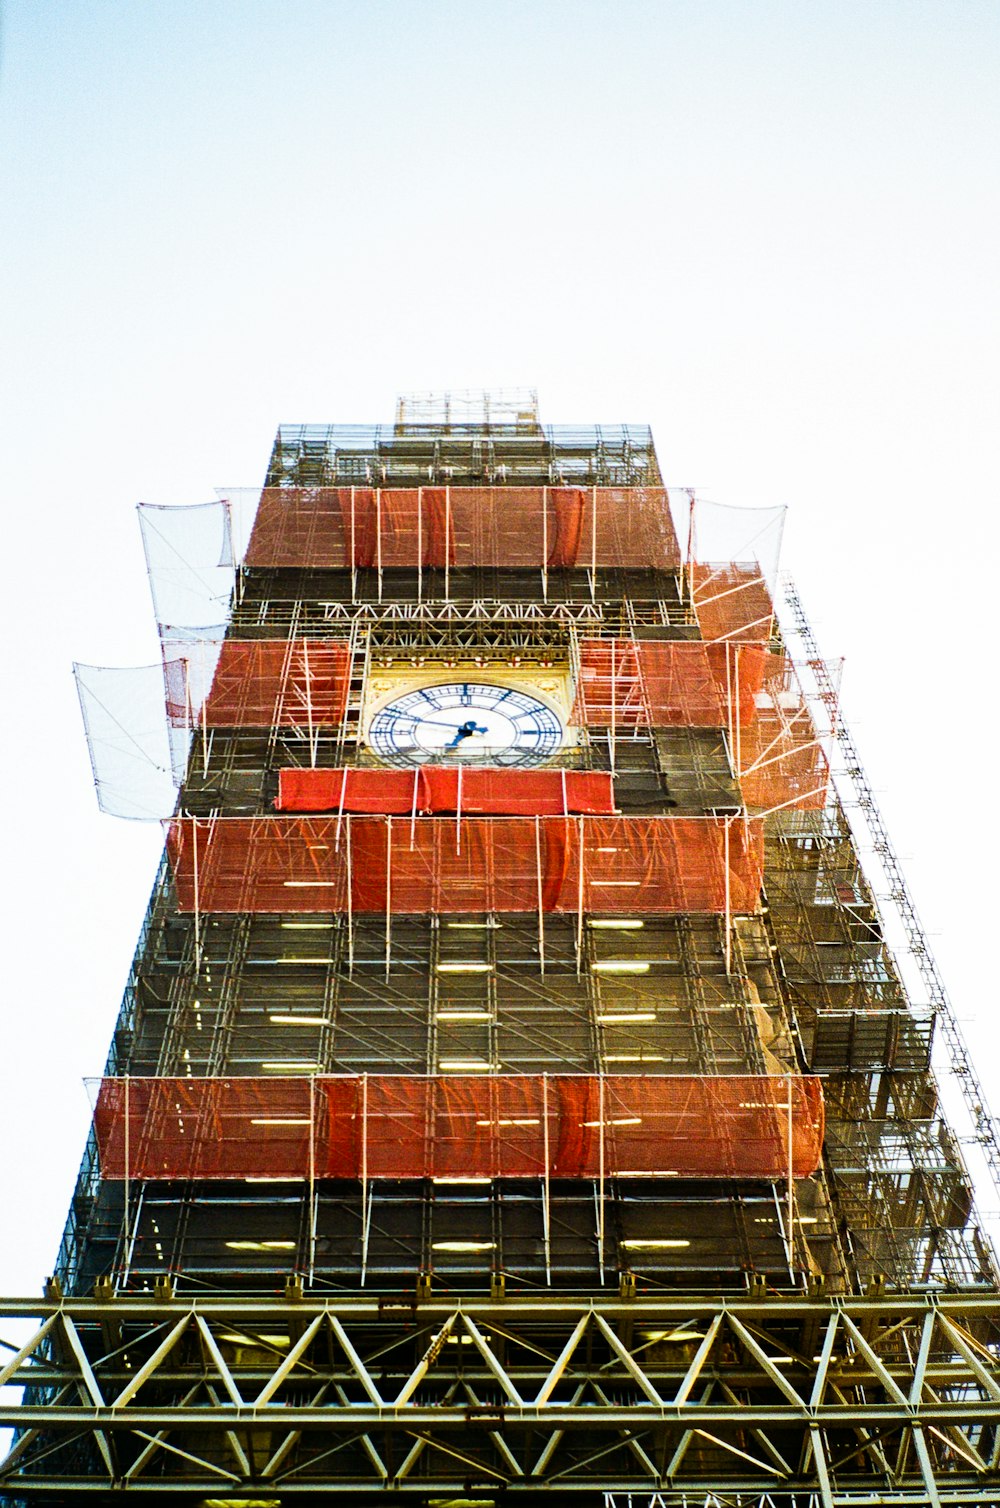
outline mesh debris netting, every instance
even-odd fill
[[[213,629],[220,633],[228,620],[236,576],[236,564],[230,507],[224,500],[186,507],[168,507],[140,504],[138,514],[157,624],[185,630]]]
[[[772,1179],[810,1176],[819,1165],[824,1125],[821,1080],[811,1076],[616,1076],[478,1075],[257,1078],[104,1079],[98,1094],[94,1123],[103,1176],[175,1180],[255,1177],[409,1178],[459,1176],[597,1178],[603,1175]]]
[[[127,668],[74,665],[74,672],[89,749],[99,808],[110,815],[135,819],[162,819],[174,812],[178,783],[184,770],[191,735],[168,724],[164,716],[164,680],[178,673],[180,666],[169,664]]]
[[[726,563],[721,565],[693,565],[690,570],[691,588],[698,623],[704,640],[709,642],[725,640],[752,643],[769,637],[773,627],[774,613],[771,590],[756,566]]]
[[[786,509],[782,507],[741,508],[718,504],[698,498],[691,503],[686,567],[692,599],[703,640],[763,641],[769,638],[773,622],[773,590],[776,579]]]
[[[172,648],[176,651],[166,662],[167,715],[172,725],[180,727],[301,727],[326,728],[339,725],[346,709],[350,675],[349,645],[343,640],[224,640],[219,644]]]
[[[314,568],[488,566],[516,568],[619,567],[674,569],[680,564],[680,554],[663,487],[597,488],[502,486],[498,487],[350,488],[267,488],[262,492],[246,556],[246,565]]]
[[[743,723],[756,716],[758,696],[770,656],[765,645],[662,641],[582,639],[579,646],[579,675],[573,720],[592,726],[671,726],[722,727],[730,724],[732,708]]]
[[[421,767],[412,770],[316,769],[283,768],[279,772],[279,793],[275,806],[281,811],[318,812],[334,810],[352,813],[399,814],[447,812],[506,815],[610,814],[614,812],[613,777],[604,772],[512,770]]]
[[[360,913],[529,912],[538,909],[557,912],[750,913],[758,909],[763,860],[763,823],[751,818],[582,816],[569,818],[547,817],[344,817],[177,818],[169,824],[167,844],[179,909],[186,912],[353,912]]]
[[[810,706],[793,665],[782,656],[768,656],[763,682],[756,696],[757,710],[753,721],[735,730],[736,758],[740,786],[746,806],[758,808],[820,809],[826,804],[830,771],[826,745],[834,729],[836,708],[814,700]]]

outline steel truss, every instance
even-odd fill
[[[279,1503],[311,1494],[346,1494],[356,1502],[387,1488],[418,1499],[442,1493],[504,1494],[504,1501],[545,1497],[620,1504],[632,1492],[632,1506],[765,1502],[835,1508],[875,1504],[942,1505],[995,1504],[1000,1496],[1000,1295],[778,1296],[755,1292],[741,1299],[631,1297],[627,1276],[618,1298],[471,1298],[435,1297],[425,1277],[411,1296],[319,1298],[291,1281],[284,1298],[177,1297],[165,1281],[149,1296],[5,1301],[2,1321],[34,1322],[25,1343],[7,1342],[0,1386],[25,1387],[24,1402],[0,1405],[0,1424],[19,1431],[0,1469],[0,1495],[62,1504],[77,1493],[197,1499],[207,1493]]]
[[[680,600],[681,585],[677,585],[677,601],[657,598],[627,599],[623,602],[582,600],[553,602],[505,601],[476,596],[465,600],[361,601],[324,600],[306,603],[245,598],[235,604],[231,620],[234,634],[288,636],[295,625],[303,634],[340,633],[357,625],[359,632],[372,633],[379,645],[426,648],[430,645],[476,648],[500,645],[506,648],[566,646],[573,631],[589,636],[626,637],[644,628],[675,629],[680,637],[697,622],[691,605]]]

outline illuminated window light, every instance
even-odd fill
[[[623,1249],[635,1251],[647,1251],[688,1248],[692,1243],[687,1239],[647,1239],[637,1238],[624,1240],[620,1243]]]
[[[436,1022],[469,1021],[488,1021],[492,1020],[491,1012],[484,1010],[466,1010],[456,1009],[438,1011],[435,1016]]]
[[[496,1243],[492,1241],[450,1240],[440,1240],[432,1243],[432,1250],[455,1253],[480,1253],[494,1250]]]
[[[642,1025],[655,1023],[657,1018],[655,1012],[636,1012],[628,1013],[616,1012],[614,1013],[602,1013],[597,1016],[597,1023],[603,1025],[613,1024],[611,1025],[623,1024]]]
[[[607,1119],[603,1122],[604,1126],[640,1125],[643,1120],[639,1117],[621,1117],[623,1118]],[[603,1124],[600,1120],[592,1120],[590,1121],[584,1121],[581,1125],[588,1128],[599,1127]]]
[[[592,962],[590,966],[593,973],[632,975],[640,975],[648,973],[650,969],[650,963],[646,961],[630,960],[603,960]]]
[[[592,886],[611,887],[631,887],[635,888],[639,887],[642,882],[638,880],[597,880],[595,879],[590,882]]]
[[[251,1118],[250,1125],[267,1126],[309,1126],[311,1122],[310,1118],[274,1117]]]
[[[444,924],[448,929],[457,930],[500,930],[504,924],[494,920],[488,920],[483,922],[467,921],[448,921]]]
[[[281,928],[287,930],[330,930],[336,925],[332,922],[314,921],[292,922],[285,921],[280,924]]]
[[[436,965],[437,973],[454,974],[480,974],[492,972],[492,965],[488,963],[467,961],[463,962],[443,962]]]
[[[431,1178],[434,1185],[488,1185],[492,1183],[492,1178],[484,1176],[462,1175],[438,1175]]]
[[[444,1339],[447,1344],[474,1344],[473,1337],[467,1333],[457,1334],[453,1333],[446,1335],[442,1330],[431,1334],[431,1341],[436,1343]],[[470,1504],[477,1505],[482,1501],[469,1499],[463,1496],[460,1500],[448,1500],[461,1505],[461,1508],[470,1508]],[[493,1508],[492,1498],[485,1506],[485,1508]]]
[[[297,1242],[290,1240],[230,1240],[225,1242],[227,1248],[236,1251],[253,1251],[258,1252],[281,1251],[295,1251]]]
[[[282,885],[286,888],[336,888],[340,881],[294,880],[285,880]]]
[[[615,930],[628,931],[639,930],[644,927],[644,921],[640,919],[602,919],[587,919],[586,926],[594,930]]]
[[[318,1070],[319,1064],[314,1060],[289,1060],[276,1060],[262,1061],[261,1066],[265,1071],[288,1072],[308,1072]]]
[[[322,1016],[302,1016],[278,1014],[271,1014],[269,1018],[270,1022],[278,1025],[301,1026],[320,1026],[330,1024],[330,1019]]]
[[[772,1101],[757,1101],[739,1102],[738,1108],[773,1110],[775,1109],[788,1110],[793,1107],[786,1101]]]
[[[542,1124],[539,1118],[513,1118],[511,1119],[500,1119],[495,1121],[484,1119],[475,1121],[476,1127],[493,1128],[535,1126]]]
[[[289,1336],[285,1334],[274,1334],[264,1333],[252,1335],[236,1332],[227,1332],[220,1335],[219,1339],[232,1344],[252,1345],[261,1342],[272,1345],[289,1345]]]
[[[795,1217],[797,1223],[804,1225],[810,1225],[819,1223],[819,1217],[814,1215],[804,1215]]]
[[[610,854],[616,853],[620,850],[616,847],[599,847],[595,850],[597,853]]]
[[[663,1062],[667,1060],[664,1055],[645,1053],[635,1054],[605,1054],[606,1063],[636,1063]]]
[[[443,1071],[465,1071],[476,1072],[489,1071],[493,1065],[489,1062],[481,1058],[460,1058],[452,1059],[439,1059],[439,1068]]]

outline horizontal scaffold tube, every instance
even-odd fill
[[[398,914],[512,912],[695,914],[749,914],[758,910],[763,862],[763,821],[746,817],[400,817],[339,815],[327,817],[174,818],[169,824],[166,842],[181,912]]]
[[[250,1176],[400,1179],[449,1176],[597,1178],[603,1176],[776,1179],[811,1175],[818,1167],[823,1137],[823,1099],[819,1078],[808,1076],[445,1075],[433,1076],[329,1076],[282,1078],[117,1078],[101,1082],[94,1122],[104,1178],[237,1179]]]

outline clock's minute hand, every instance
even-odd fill
[[[476,725],[470,722],[459,724],[443,720],[428,717],[419,719],[419,721],[433,727],[458,729],[460,731],[465,731],[470,732],[474,731],[483,732],[488,731],[484,728],[480,728]]]

